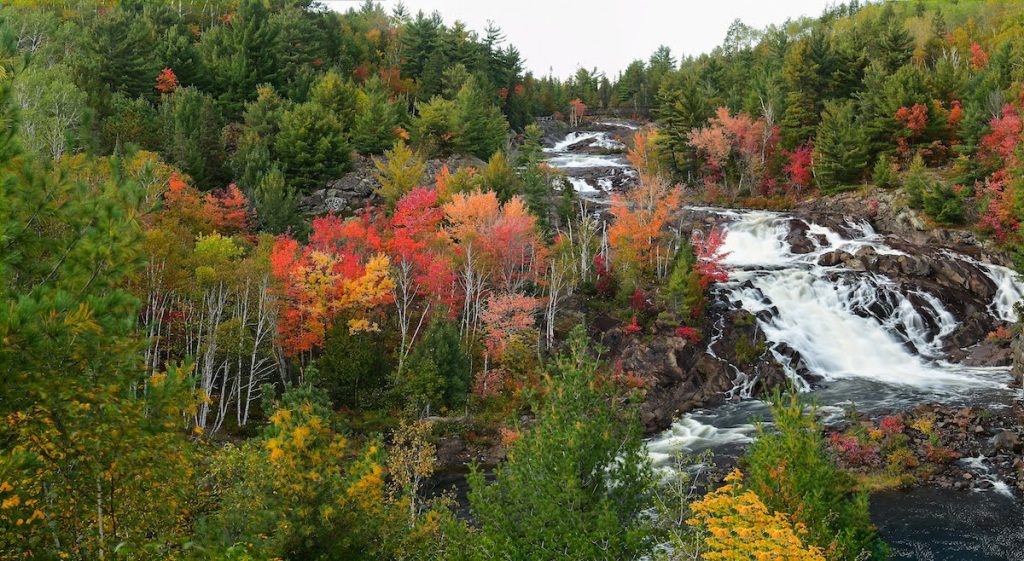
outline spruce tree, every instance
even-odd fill
[[[812,59],[809,40],[802,40],[787,54],[782,71],[787,90],[786,99],[786,108],[781,119],[782,139],[783,146],[791,149],[804,143],[814,135],[815,128],[819,120],[821,84],[818,65]]]
[[[296,208],[297,203],[295,191],[286,184],[285,175],[275,166],[259,180],[254,190],[252,199],[261,230],[276,234],[291,232],[295,235],[301,235],[304,228],[304,223]]]
[[[418,114],[412,123],[411,130],[412,140],[425,154],[435,157],[447,157],[454,151],[455,143],[454,121],[455,103],[440,96],[434,96],[428,103],[420,102],[416,104]]]
[[[464,348],[458,327],[454,322],[440,318],[434,320],[418,342],[409,356],[408,363],[410,370],[420,369],[429,371],[429,367],[419,366],[430,360],[435,366],[437,375],[442,381],[443,404],[451,410],[462,406],[466,403],[470,387],[471,379],[470,359]]]
[[[310,100],[318,104],[333,113],[335,117],[345,130],[351,130],[354,125],[359,107],[359,95],[358,88],[349,80],[344,80],[338,72],[331,70],[321,76],[313,86],[311,91]]]
[[[829,191],[835,190],[857,181],[864,177],[869,156],[867,141],[863,128],[856,119],[854,102],[847,100],[828,102],[822,114],[822,120],[818,127],[814,147],[814,161],[815,177],[824,190]]]
[[[389,149],[398,139],[398,128],[400,124],[400,109],[398,105],[390,100],[379,78],[375,77],[365,83],[359,95],[359,106],[352,133],[352,141],[358,152],[362,154],[380,154]]]
[[[351,148],[340,124],[334,115],[318,104],[307,102],[284,113],[281,122],[281,129],[275,140],[274,151],[290,184],[302,190],[312,190],[323,186],[327,180],[336,178],[349,169],[351,162]]]
[[[207,189],[222,187],[227,181],[224,171],[224,153],[221,135],[220,117],[211,97],[193,88],[180,88],[175,93],[164,97],[160,110],[161,139],[163,143],[161,153],[168,162],[177,166],[190,176],[200,188]]]
[[[474,155],[480,158],[487,158],[496,152],[505,148],[509,126],[502,113],[479,86],[476,78],[471,78],[456,95],[453,120],[457,151]]]

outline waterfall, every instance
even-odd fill
[[[948,402],[991,404],[1007,391],[1008,368],[970,368],[945,361],[945,339],[956,330],[960,322],[935,295],[920,289],[907,289],[883,275],[836,266],[819,265],[819,257],[836,250],[854,254],[868,247],[879,255],[906,255],[888,244],[866,223],[846,223],[842,233],[818,224],[808,224],[807,234],[815,246],[809,253],[795,253],[787,240],[793,218],[777,212],[698,208],[692,210],[719,215],[727,234],[723,249],[730,279],[713,287],[714,295],[753,314],[781,365],[790,362],[779,350],[786,347],[799,353],[803,368],[826,381],[814,394],[822,412],[836,419],[852,403],[862,410],[892,409],[923,401],[942,400]],[[696,412],[683,416],[668,430],[648,443],[655,463],[662,466],[675,452],[691,453],[709,448],[719,451],[748,440],[752,430],[751,419],[767,414],[758,402],[728,403],[709,412]],[[946,252],[947,256],[975,265],[991,279],[997,290],[988,311],[1001,320],[1015,319],[1014,305],[1024,297],[1024,287],[1012,269],[979,262],[967,256]],[[800,389],[811,389],[791,368],[789,373]],[[745,397],[740,387],[726,397]]]
[[[787,240],[790,217],[768,212],[728,212],[727,235],[723,250],[729,253],[724,263],[731,268],[730,281],[717,287],[730,300],[756,316],[769,343],[784,344],[800,353],[805,367],[814,374],[829,380],[853,377],[867,378],[885,384],[931,387],[999,384],[991,379],[979,378],[970,369],[944,363],[941,351],[944,338],[956,329],[957,321],[936,296],[916,290],[920,305],[915,307],[893,280],[879,274],[818,265],[819,256],[838,250],[853,254],[868,246],[878,254],[900,254],[875,233],[867,223],[850,224],[846,236],[821,225],[811,224],[808,232],[817,249],[805,254],[793,254]],[[992,311],[1006,320],[1022,294],[1022,286],[1009,269],[990,265],[983,268],[999,289]]]

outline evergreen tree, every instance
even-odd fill
[[[332,114],[316,103],[306,102],[284,113],[281,120],[281,129],[274,142],[274,151],[290,184],[301,190],[311,190],[323,186],[327,180],[336,178],[349,169],[351,162],[351,149],[340,124]]]
[[[224,160],[219,115],[215,108],[213,99],[193,88],[180,88],[174,93],[165,97],[160,107],[160,117],[162,146],[161,153],[168,162],[177,166],[189,175],[200,188],[209,189],[223,186],[226,182],[223,167]]]
[[[391,368],[388,354],[381,335],[376,333],[351,333],[346,321],[336,321],[326,335],[322,354],[316,362],[316,374],[312,382],[327,393],[335,407],[364,408],[381,405]]]
[[[666,286],[666,295],[669,303],[681,320],[691,324],[701,314],[704,297],[704,290],[699,273],[694,266],[697,262],[692,247],[689,243],[684,243],[677,252],[674,265]]]
[[[820,108],[821,81],[819,77],[819,68],[814,62],[811,56],[811,43],[803,39],[788,53],[783,66],[783,75],[788,92],[786,96],[786,108],[781,120],[783,146],[790,150],[804,143],[813,136],[819,119]]]
[[[659,137],[664,149],[660,152],[671,162],[671,167],[681,179],[686,179],[698,170],[695,153],[688,137],[689,132],[704,125],[715,109],[707,103],[708,96],[706,90],[701,86],[698,76],[692,72],[686,72],[666,78],[658,96],[659,102],[657,115],[662,133]]]
[[[218,103],[229,116],[238,116],[246,103],[256,94],[258,85],[266,83],[280,89],[283,84],[279,27],[273,22],[263,0],[242,0],[234,16],[228,25],[215,26],[203,35],[197,47],[204,67],[211,75]]]
[[[451,409],[463,406],[466,402],[470,387],[471,378],[470,359],[463,346],[458,327],[454,322],[442,319],[435,319],[416,345],[410,355],[408,361],[408,368],[412,371],[430,371],[428,361],[433,364],[436,374],[441,381],[441,393],[444,405]]]
[[[903,22],[896,18],[891,18],[882,28],[881,35],[878,39],[878,52],[875,58],[887,73],[895,72],[899,68],[910,62],[913,51],[913,38],[904,26]]]
[[[828,102],[822,114],[822,119],[817,131],[814,147],[814,161],[815,177],[824,190],[828,191],[847,186],[863,178],[869,157],[867,141],[863,128],[855,118],[855,106],[853,102],[846,100]]]
[[[375,177],[381,185],[375,191],[392,208],[404,196],[414,188],[421,185],[426,171],[426,163],[402,141],[398,141],[391,150],[387,151],[381,159],[373,159],[377,171]]]
[[[294,189],[290,188],[286,183],[284,174],[275,167],[261,177],[254,190],[252,200],[255,207],[261,230],[275,234],[280,234],[291,232],[295,235],[301,235],[304,228],[304,224],[296,209],[297,202]]]
[[[353,144],[359,153],[366,154],[380,154],[391,147],[399,139],[398,132],[401,116],[398,104],[391,102],[380,80],[376,76],[366,83],[360,92],[358,113],[355,119],[352,135]]]
[[[416,104],[418,114],[413,121],[411,129],[412,140],[425,154],[435,157],[446,157],[453,152],[456,144],[453,120],[455,111],[455,103],[439,96],[435,96],[426,103],[420,102]]]
[[[193,41],[193,35],[184,24],[177,24],[168,28],[161,37],[156,48],[157,59],[161,68],[170,68],[184,87],[193,86],[203,89],[209,87],[209,77],[204,69],[200,55]]]
[[[457,150],[482,158],[486,158],[505,147],[507,143],[508,124],[501,112],[488,98],[485,92],[479,87],[476,79],[470,79],[459,92],[455,100],[453,123]]]
[[[132,99],[142,96],[153,97],[155,93],[152,85],[160,68],[153,55],[153,46],[156,42],[156,38],[143,19],[138,17],[127,9],[119,7],[99,19],[95,28],[90,43],[93,59],[98,65],[95,78],[108,88],[111,93],[120,93]]]
[[[499,200],[504,202],[521,193],[521,186],[518,178],[508,159],[503,152],[498,151],[491,155],[486,166],[481,171],[479,178],[479,185],[483,191],[492,191],[498,195]]]
[[[151,104],[143,98],[130,99],[120,94],[115,94],[111,100],[111,114],[100,122],[100,142],[101,150],[106,153],[113,153],[118,146],[133,146],[143,149],[156,151],[160,148],[159,137],[159,123],[158,114]]]
[[[793,519],[807,526],[807,542],[830,551],[829,559],[848,560],[880,560],[888,558],[888,548],[878,535],[870,520],[867,493],[855,491],[856,486],[850,475],[835,466],[827,449],[813,409],[808,413],[796,394],[773,398],[771,408],[774,423],[772,430],[762,427],[756,440],[745,457],[747,484],[769,508],[782,512],[793,512]]]
[[[338,72],[331,70],[321,76],[313,86],[311,91],[310,100],[331,112],[345,130],[351,130],[354,126],[359,108],[359,90],[351,81],[345,81]]]
[[[619,399],[608,397],[615,394],[609,377],[599,374],[597,362],[588,355],[589,340],[581,327],[573,331],[569,352],[558,360],[556,369],[546,381],[545,397],[533,406],[537,420],[509,445],[508,461],[495,470],[493,483],[488,483],[483,473],[475,468],[470,476],[470,505],[481,534],[471,545],[471,558],[522,561],[550,558],[552,552],[570,552],[574,559],[636,559],[647,553],[652,545],[643,515],[654,476],[643,445],[634,412],[623,407]]]

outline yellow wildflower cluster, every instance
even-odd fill
[[[709,561],[824,561],[825,557],[818,548],[804,544],[799,537],[807,532],[801,523],[793,524],[784,513],[772,513],[753,491],[745,489],[742,483],[743,475],[736,469],[726,479],[726,485],[706,496],[691,506],[693,516],[686,524],[704,529],[706,533],[705,544],[708,549],[703,558]]]

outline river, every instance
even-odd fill
[[[958,321],[937,296],[924,290],[910,290],[881,274],[820,265],[821,256],[837,251],[852,253],[867,247],[879,255],[897,255],[902,252],[873,231],[869,223],[849,222],[841,232],[815,223],[809,227],[815,246],[810,252],[794,253],[787,240],[789,215],[769,212],[725,209],[699,209],[717,215],[727,233],[724,250],[730,279],[713,287],[713,297],[752,312],[774,352],[797,351],[803,370],[823,380],[813,388],[795,371],[789,372],[795,384],[811,392],[826,420],[840,417],[851,406],[862,412],[901,410],[918,403],[938,402],[949,405],[981,405],[990,409],[1007,408],[1020,393],[1009,388],[1010,377],[1008,368],[970,368],[945,362],[944,339],[957,329]],[[941,490],[929,487],[876,493],[872,502],[872,516],[897,559],[968,561],[1024,558],[1024,509],[1019,497],[995,479],[990,490]],[[666,468],[674,456],[710,450],[725,461],[737,457],[756,435],[755,423],[768,415],[763,402],[748,400],[731,401],[710,410],[692,412],[678,419],[666,432],[649,440],[648,447],[656,467]],[[608,131],[573,133],[547,150],[550,164],[567,172],[576,191],[584,198],[604,202],[613,183],[629,169],[622,155],[601,153],[600,149],[621,146]],[[995,265],[978,265],[998,289],[986,312],[1005,321],[1014,318],[1013,305],[1024,296],[1024,288],[1011,270]],[[748,396],[753,382],[737,371],[736,396]],[[980,476],[985,477],[984,458],[974,460]],[[978,264],[966,255],[951,255],[956,259]],[[604,123],[632,128],[632,123]]]

